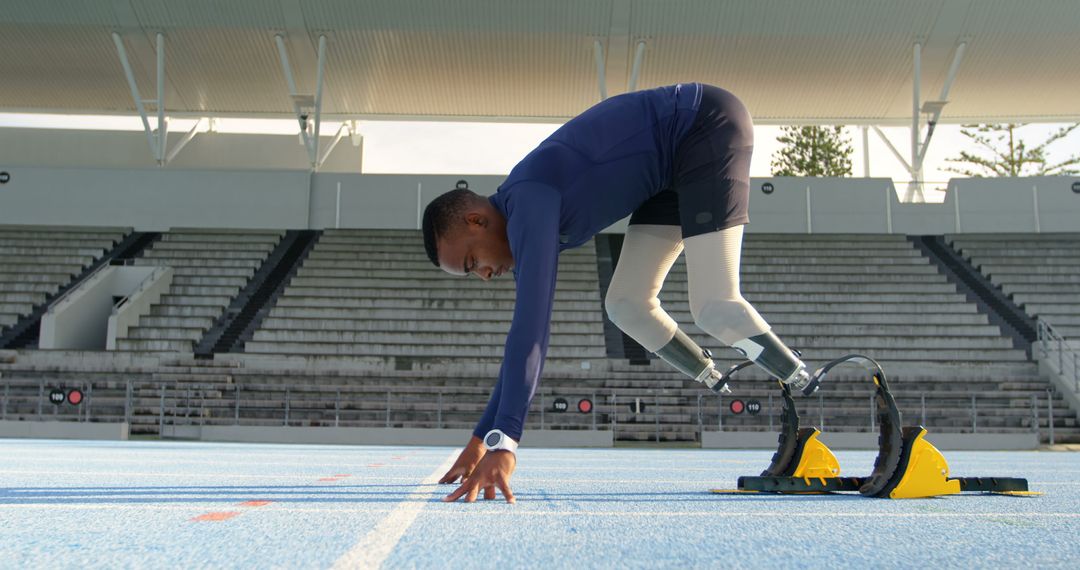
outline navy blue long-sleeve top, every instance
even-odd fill
[[[520,441],[527,412],[540,378],[547,349],[556,282],[558,255],[563,250],[580,246],[604,228],[632,213],[637,207],[669,185],[675,151],[694,121],[702,94],[699,83],[670,86],[620,95],[607,99],[566,123],[519,162],[489,201],[506,217],[508,239],[513,257],[516,286],[515,306],[498,381],[485,411],[473,434],[481,438],[492,429],[497,429]]]

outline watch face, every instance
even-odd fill
[[[486,439],[486,445],[492,447],[498,445],[501,439],[501,435],[498,433],[489,433]]]

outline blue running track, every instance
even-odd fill
[[[0,568],[347,568],[651,568],[778,567],[783,568],[1080,567],[1080,454],[1059,452],[947,452],[953,476],[1026,476],[1042,497],[963,496],[895,502],[850,496],[726,496],[707,493],[709,488],[734,486],[738,475],[757,474],[771,459],[767,451],[658,450],[628,449],[586,450],[521,449],[513,486],[518,502],[441,503],[454,486],[433,484],[457,454],[455,449],[438,447],[368,447],[140,442],[87,442],[0,440]],[[869,473],[873,452],[838,452],[844,475]]]

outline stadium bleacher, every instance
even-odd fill
[[[149,312],[140,319],[138,326],[129,329],[127,337],[116,341],[119,350],[140,351],[165,351],[190,352],[206,330],[210,328],[284,235],[284,231],[181,230],[168,232],[136,261],[137,265],[152,266],[157,265],[174,267],[174,274],[171,288]]]
[[[268,425],[326,425],[469,428],[483,409],[500,367],[502,347],[512,314],[515,287],[510,276],[490,282],[449,276],[430,265],[416,230],[325,230],[242,353],[220,354],[209,360],[192,358],[192,345],[209,328],[282,237],[283,232],[181,230],[168,232],[136,262],[176,267],[172,288],[119,346],[126,359],[46,362],[17,356],[0,368],[9,383],[3,411],[9,417],[38,418],[40,396],[49,385],[90,386],[97,421],[130,420],[133,433],[156,434],[164,423]],[[810,366],[850,353],[870,354],[886,365],[900,406],[937,430],[1018,431],[1048,424],[1047,414],[1032,414],[1035,401],[1045,402],[1047,385],[1035,365],[904,236],[748,234],[743,249],[742,290],[784,340],[802,351]],[[562,254],[550,349],[543,382],[531,410],[529,428],[616,426],[619,441],[694,441],[720,421],[726,429],[767,431],[780,406],[778,397],[759,417],[723,412],[724,403],[659,360],[631,361],[605,345],[596,242]],[[800,413],[835,430],[870,431],[870,387],[860,370],[836,372],[827,398],[799,400]],[[667,311],[726,368],[742,358],[695,328],[689,313],[685,265],[677,261],[660,296]],[[753,367],[740,374],[733,397],[770,403],[776,385]],[[1058,394],[1051,399],[1059,439],[1080,436],[1076,418]],[[551,413],[555,397],[592,400],[595,416]]]
[[[259,331],[246,344],[247,353],[310,355],[333,355],[392,359],[397,367],[409,367],[408,361],[418,362],[487,359],[500,360],[514,305],[514,284],[511,275],[485,283],[476,278],[456,278],[436,269],[426,257],[420,232],[404,230],[326,230]],[[594,248],[590,244],[561,255],[548,359],[578,361],[605,358],[602,318]]]
[[[97,258],[120,241],[128,230],[119,228],[14,226],[0,226],[0,330],[15,324],[19,318],[30,313],[36,305],[41,304]]]
[[[1080,339],[1080,234],[960,234],[946,237],[952,246],[1006,294],[1030,316],[1046,320],[1061,334],[1071,340]]]

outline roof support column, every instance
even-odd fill
[[[188,132],[168,153],[165,160],[166,164],[170,163],[189,142],[198,134],[199,130],[208,119],[205,117],[200,117]]]
[[[871,127],[879,137],[886,145],[893,154],[896,159],[900,162],[909,173],[912,171],[911,167],[892,143],[880,129],[880,128],[875,125],[871,125]]]
[[[317,169],[321,164],[322,161],[318,160],[319,156],[319,149],[321,126],[321,117],[322,103],[323,83],[325,63],[326,37],[322,35],[319,38],[318,57],[316,87],[314,106],[314,126],[313,149],[312,153],[313,157],[313,168]]]
[[[307,152],[312,169],[316,170],[322,162],[319,158],[319,136],[321,128],[321,118],[323,83],[326,55],[326,37],[322,34],[319,39],[316,85],[314,95],[298,93],[292,67],[290,65],[284,37],[280,34],[276,34],[275,38],[284,74],[286,78],[295,113],[299,124],[301,138]]]
[[[607,98],[606,74],[605,69],[604,52],[604,48],[600,39],[596,39],[594,42],[594,53],[598,76],[598,83],[600,98],[601,102]]]
[[[937,101],[927,101],[922,111],[932,113],[928,121],[928,132],[922,144],[917,163],[917,169],[921,171],[923,162],[927,153],[927,149],[944,106],[948,101],[948,95],[962,59],[966,46],[966,42],[961,42],[957,46],[945,81]]]
[[[355,141],[358,134],[356,131],[356,121],[346,121],[341,124],[329,146],[328,145],[318,161],[317,168],[321,167],[346,133]],[[357,141],[354,146],[360,146]]]
[[[157,33],[157,99],[149,100],[143,100],[140,94],[122,37],[116,32],[111,33],[121,63],[146,134],[150,148],[155,160],[159,166],[164,166],[166,161],[167,122],[164,115],[165,111],[164,98],[165,88],[164,61],[164,37],[162,33]],[[150,103],[156,105],[158,125],[156,131],[151,128],[146,108],[145,103]]]
[[[645,40],[640,40],[637,44],[630,79],[628,86],[628,91],[632,92],[637,90],[637,85],[646,45]]]
[[[917,42],[914,44],[913,61],[913,94],[912,123],[910,136],[911,140],[911,161],[908,167],[911,178],[905,197],[905,201],[910,202],[917,196],[922,197],[922,191],[920,185],[922,176],[918,168],[920,125],[920,101],[921,79],[921,43]]]
[[[157,60],[157,99],[158,131],[158,148],[157,155],[160,166],[164,166],[166,162],[166,153],[168,125],[165,115],[165,105],[164,101],[165,87],[165,59],[164,36],[160,32],[156,34]]]
[[[861,127],[863,154],[863,177],[868,178],[870,177],[870,166],[869,143],[869,128],[866,124]]]

